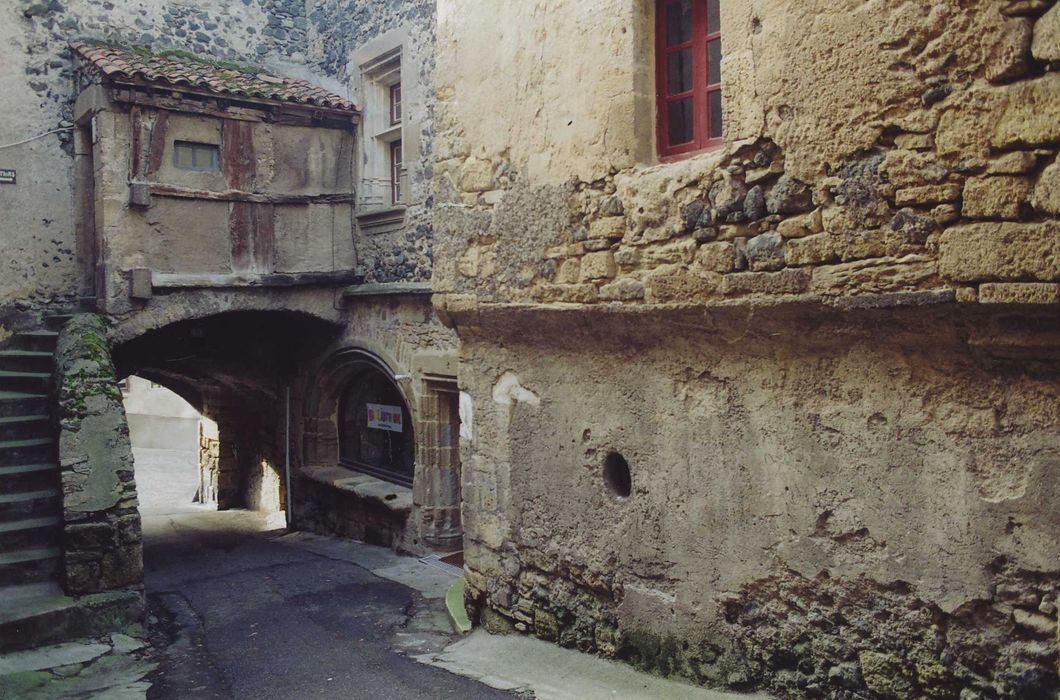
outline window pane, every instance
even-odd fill
[[[193,168],[194,166],[193,150],[190,145],[177,143],[175,146],[175,165],[179,168]]]
[[[709,127],[709,138],[719,138],[723,135],[722,90],[716,90],[708,93]]]
[[[173,163],[179,169],[208,172],[209,171],[219,171],[219,149],[217,145],[176,141],[173,148]]]
[[[414,471],[414,443],[410,415],[399,392],[381,373],[373,369],[365,369],[353,378],[349,387],[344,391],[341,409],[340,459],[355,462],[356,467],[375,476],[394,480],[400,483],[411,484]]]
[[[707,33],[714,33],[720,31],[720,0],[707,0]]]
[[[692,141],[694,137],[693,116],[693,101],[691,97],[668,103],[668,131],[669,145],[674,146]]]
[[[717,84],[721,82],[721,75],[720,64],[722,55],[721,52],[721,39],[708,42],[708,84]]]
[[[399,124],[402,118],[401,83],[391,86],[390,91],[390,110],[391,124]]]
[[[668,94],[672,95],[692,90],[692,49],[684,49],[667,55],[667,74]]]
[[[692,0],[679,0],[666,6],[666,28],[667,46],[672,46],[689,41],[692,34]]]
[[[396,204],[401,202],[403,197],[402,184],[402,146],[401,141],[395,141],[390,145],[391,189],[391,195],[392,203]]]

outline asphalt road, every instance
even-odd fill
[[[438,649],[454,639],[437,615],[438,600],[425,601],[416,590],[376,576],[362,567],[286,544],[274,534],[262,532],[255,514],[199,512],[149,516],[144,519],[146,586],[152,604],[154,657],[160,668],[147,679],[153,682],[147,698],[163,700],[236,699],[367,698],[375,700],[419,698],[512,698],[517,696],[415,661],[402,652]]]

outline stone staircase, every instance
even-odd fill
[[[60,585],[61,566],[62,507],[55,427],[51,414],[51,376],[59,330],[71,316],[65,315],[47,316],[41,329],[17,333],[0,347],[0,667],[6,653],[87,637],[138,630],[144,616],[144,598],[138,590],[117,590],[72,597],[65,595]]]
[[[47,318],[43,329],[16,333],[0,351],[0,588],[52,581],[59,573],[62,506],[53,422],[51,418],[49,393],[54,352],[59,329],[69,316],[52,316]]]

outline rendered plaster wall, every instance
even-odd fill
[[[173,47],[222,58],[262,63],[342,92],[342,86],[305,67],[307,26],[303,3],[290,0],[250,0],[246,2],[151,2],[75,0],[12,0],[0,6],[0,41],[4,58],[0,63],[0,91],[5,97],[6,116],[0,124],[0,146],[56,129],[72,126],[72,104],[79,91],[77,67],[66,44],[76,38],[94,38]],[[0,149],[0,167],[17,169],[18,184],[0,186],[0,206],[9,213],[2,233],[7,254],[0,280],[0,305],[60,298],[67,300],[77,292],[80,281],[74,211],[73,138],[69,130],[19,146]]]
[[[128,270],[147,267],[155,272],[204,274],[328,272],[353,268],[352,204],[311,200],[316,196],[351,195],[353,134],[339,129],[235,121],[184,113],[141,109],[127,111],[112,103],[93,117],[96,222],[104,258],[104,285],[110,311],[123,312],[128,304]],[[176,140],[216,145],[221,151],[219,172],[186,171],[175,168],[173,151]],[[154,189],[147,207],[130,204],[130,182],[141,182]],[[250,203],[223,200],[226,191],[253,193],[265,201]],[[308,203],[285,203],[284,196],[309,196]],[[180,196],[157,193],[159,187],[181,192]],[[219,200],[199,198],[195,192],[217,195]],[[133,153],[141,154],[142,163],[131,162]]]
[[[969,342],[992,323],[986,318],[955,320],[951,310],[862,312],[862,319],[840,318],[818,309],[788,307],[691,313],[611,314],[588,321],[583,314],[521,310],[463,330],[461,384],[474,398],[475,436],[464,445],[464,510],[470,609],[492,631],[516,630],[706,684],[769,688],[783,697],[958,697],[1046,697],[1057,689],[1056,600],[1060,587],[1060,522],[1055,485],[1060,474],[1060,385],[1055,374],[995,360]],[[619,499],[607,488],[602,465],[612,451],[625,456],[632,474],[632,494]],[[1058,322],[1056,313],[1022,322],[1025,329]]]

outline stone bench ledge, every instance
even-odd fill
[[[337,490],[351,493],[360,498],[377,502],[396,514],[407,516],[411,511],[413,503],[412,489],[392,483],[336,465],[307,465],[300,470],[301,474],[312,481]]]

